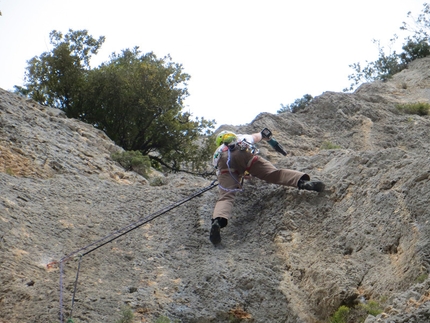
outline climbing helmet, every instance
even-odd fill
[[[228,131],[222,131],[217,135],[216,140],[217,147],[224,143],[225,144],[227,145],[237,140],[237,137],[235,133]]]

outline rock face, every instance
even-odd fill
[[[217,189],[210,190],[84,256],[79,251],[64,264],[60,293],[60,267],[47,268],[47,264],[88,246],[207,187],[212,181],[179,173],[167,175],[164,186],[151,186],[146,179],[134,173],[125,171],[111,159],[110,153],[122,150],[101,132],[84,123],[66,117],[58,110],[44,107],[0,89],[0,322],[59,322],[60,304],[65,320],[73,309],[73,322],[118,322],[125,303],[133,310],[135,322],[155,322],[161,315],[182,322],[200,323],[229,322],[260,322],[307,323],[326,322],[343,304],[353,309],[350,322],[430,322],[430,280],[428,276],[430,264],[430,121],[429,116],[406,115],[397,112],[396,103],[430,102],[430,58],[415,61],[388,82],[364,84],[353,94],[327,92],[315,98],[309,107],[296,113],[260,114],[247,126],[222,126],[239,133],[256,132],[267,126],[289,152],[287,158],[279,155],[265,143],[260,144],[260,155],[279,167],[300,170],[326,182],[326,192],[318,193],[273,185],[256,179],[245,182],[244,192],[238,194],[232,219],[222,231],[222,244],[215,248],[209,241],[210,218],[217,196]],[[362,309],[373,302],[384,312],[374,316]],[[71,304],[78,264],[80,268],[73,308]],[[329,144],[338,149],[323,149]]]

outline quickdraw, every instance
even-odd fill
[[[244,139],[243,140],[229,144],[228,147],[229,150],[233,150],[237,147],[242,151],[248,151],[255,155],[259,153],[259,150],[254,144],[250,143]]]

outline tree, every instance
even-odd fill
[[[188,164],[192,169],[199,169],[207,158],[203,154],[208,138],[200,145],[196,143],[203,133],[210,136],[214,121],[208,121],[203,118],[192,120],[190,112],[183,112],[183,102],[188,95],[188,91],[186,86],[190,76],[182,71],[182,65],[174,63],[169,56],[159,59],[152,53],[143,54],[137,48],[123,50],[121,54],[112,54],[110,61],[93,70],[89,75],[86,98],[81,107],[79,115],[81,119],[93,124],[104,132],[119,145],[127,150],[139,151],[148,156],[154,161],[173,171],[184,170]]]
[[[367,64],[363,69],[360,63],[354,63],[349,66],[356,72],[347,77],[352,82],[349,88],[344,89],[344,91],[350,91],[354,89],[363,82],[369,82],[377,80],[386,81],[395,74],[405,69],[410,62],[416,59],[426,57],[430,55],[430,39],[427,31],[430,27],[430,4],[424,3],[422,12],[415,21],[413,27],[404,21],[399,29],[413,33],[405,38],[402,47],[403,52],[399,53],[395,51],[386,54],[385,50],[377,39],[372,41],[378,45],[378,51],[379,55],[378,59],[372,62],[365,61]],[[392,46],[397,40],[399,36],[395,35],[390,41]],[[408,18],[413,18],[410,11],[407,15]]]
[[[152,53],[142,54],[137,47],[124,50],[119,54],[113,53],[108,62],[102,64],[97,68],[91,69],[89,63],[91,54],[96,54],[104,40],[103,36],[97,41],[85,31],[71,31],[65,36],[55,31],[50,34],[53,50],[29,61],[26,76],[25,88],[17,88],[20,92],[29,96],[41,103],[63,109],[68,117],[76,118],[91,124],[102,130],[118,145],[129,151],[139,151],[144,155],[149,156],[154,164],[162,165],[170,171],[202,170],[207,162],[208,152],[212,146],[209,141],[215,121],[195,118],[188,112],[183,112],[183,102],[188,95],[187,82],[191,76],[183,72],[182,65],[173,62],[170,56],[159,59]]]
[[[298,99],[296,99],[293,103],[285,105],[281,104],[281,109],[278,110],[277,113],[290,112],[294,113],[308,106],[313,99],[312,95],[308,94],[304,94],[302,98]]]
[[[85,86],[85,80],[90,69],[89,62],[92,54],[96,54],[103,43],[105,39],[102,35],[97,41],[84,30],[76,31],[70,30],[65,36],[60,32],[54,30],[50,34],[50,43],[55,47],[49,52],[44,52],[38,57],[34,57],[28,61],[27,70],[24,77],[25,81],[24,87],[15,86],[16,91],[32,98],[41,104],[55,107],[64,110],[68,116],[77,116],[73,111],[75,107],[75,102],[81,98],[82,92]]]
[[[416,59],[428,56],[430,55],[430,46],[429,44],[430,40],[428,31],[430,28],[430,4],[424,2],[422,11],[416,19],[413,25],[410,25],[403,21],[401,28],[399,29],[406,31],[413,32],[413,35],[405,38],[405,43],[402,48],[405,51],[401,54],[401,58],[404,62],[408,63]],[[411,12],[408,12],[407,17],[411,19],[414,19]]]
[[[372,41],[378,45],[379,58],[375,61],[371,62],[366,61],[367,65],[363,68],[362,68],[360,63],[354,63],[348,66],[354,69],[356,73],[348,76],[348,79],[353,82],[350,86],[350,88],[343,91],[353,90],[357,86],[363,82],[369,82],[377,80],[386,81],[395,74],[401,71],[406,68],[407,64],[402,58],[403,56],[399,55],[395,51],[387,55],[384,48],[380,45],[380,41],[374,40]],[[392,42],[395,40],[393,38]]]

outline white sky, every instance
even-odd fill
[[[170,53],[174,62],[182,64],[185,72],[192,76],[188,87],[190,95],[185,102],[186,109],[192,112],[193,116],[216,119],[218,126],[225,124],[239,125],[249,123],[261,112],[277,113],[282,104],[289,104],[306,94],[317,96],[326,91],[340,92],[349,85],[348,76],[354,72],[348,65],[357,62],[372,61],[378,58],[378,51],[371,39],[380,39],[385,46],[394,34],[400,34],[399,28],[402,22],[407,20],[407,12],[411,11],[416,17],[421,11],[424,0],[310,0],[306,1],[278,0],[219,0],[215,1],[193,0],[124,0],[120,1],[102,0],[0,0],[0,88],[11,91],[14,85],[22,85],[27,60],[50,50],[49,33],[54,29],[66,33],[70,30],[87,29],[94,38],[104,35],[106,39],[99,54],[92,59],[92,68],[108,60],[111,53],[138,46],[143,53],[152,51],[160,58]]]

